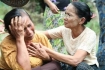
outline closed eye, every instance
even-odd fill
[[[30,24],[26,27],[31,27],[31,24]]]

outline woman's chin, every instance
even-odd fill
[[[32,40],[34,36],[33,34],[32,36],[29,36],[25,39],[29,40]]]
[[[66,24],[64,25],[67,29],[68,28]]]
[[[33,35],[29,37],[31,40],[33,39],[34,35]]]

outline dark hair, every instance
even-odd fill
[[[13,9],[7,13],[4,17],[4,21],[5,29],[11,34],[9,27],[9,26],[11,23],[11,19],[17,16],[21,16],[21,17],[25,15],[27,15],[30,19],[31,21],[31,19],[28,13],[23,10],[23,9],[22,9],[17,8]]]
[[[90,21],[92,16],[92,12],[91,12],[89,7],[86,3],[77,1],[78,2],[74,2],[70,3],[76,8],[76,15],[77,13],[78,17],[83,18],[81,17],[85,17],[86,21],[85,20],[84,24],[88,24],[86,23]]]

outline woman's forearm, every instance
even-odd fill
[[[45,3],[50,7],[52,4],[51,0],[44,0]]]
[[[57,60],[71,65],[76,66],[81,62],[79,61],[78,60],[78,59],[73,56],[62,54],[54,51],[47,48],[46,50],[49,55],[53,58]]]
[[[30,61],[28,52],[25,44],[24,39],[18,39],[17,41],[16,39],[17,51],[17,61],[23,69],[24,70],[31,70]]]

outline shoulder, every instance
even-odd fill
[[[2,40],[1,44],[10,44],[16,41],[15,40],[11,35],[9,35],[7,36]]]
[[[34,40],[40,41],[41,40],[48,40],[48,39],[45,34],[37,31],[35,31]]]
[[[89,40],[96,40],[96,33],[91,29],[87,27],[86,28],[83,33],[84,37],[88,39]]]
[[[97,36],[96,35],[95,31],[94,31],[91,29],[87,27],[86,28],[87,34],[93,35]]]
[[[35,33],[34,40],[35,42],[39,42],[45,46],[49,48],[52,48],[51,43],[50,45],[49,39],[45,36],[46,35],[40,32],[36,31]]]
[[[37,31],[35,31],[35,37],[43,38],[46,37],[45,34]]]

